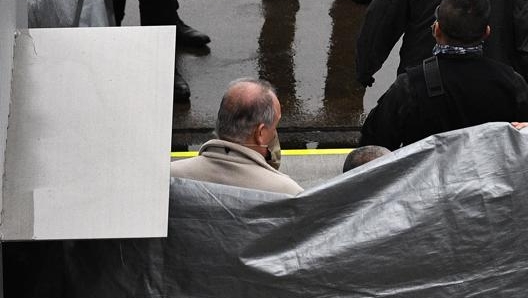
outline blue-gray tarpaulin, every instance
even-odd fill
[[[527,297],[528,286],[528,129],[519,132],[506,123],[492,123],[436,135],[410,145],[302,193],[296,197],[228,186],[173,178],[171,184],[168,238],[153,239],[101,240],[3,244],[5,297],[331,297]]]

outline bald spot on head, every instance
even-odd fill
[[[256,127],[262,123],[269,127],[273,125],[275,119],[280,113],[280,105],[276,97],[272,86],[267,81],[249,78],[243,78],[231,82],[224,95],[220,107],[216,124],[216,134],[221,139],[241,144],[246,142],[253,134]]]
[[[224,108],[230,111],[234,111],[237,106],[244,106],[246,107],[252,105],[254,100],[257,98],[262,91],[262,87],[255,83],[249,82],[237,82],[228,89],[225,96]]]

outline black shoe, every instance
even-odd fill
[[[179,45],[189,46],[200,47],[205,45],[211,41],[209,37],[205,34],[185,24],[178,16],[176,24],[177,28],[176,33],[176,44]]]
[[[174,78],[174,88],[173,99],[174,103],[189,103],[190,101],[190,89],[188,84],[187,83],[177,71],[175,71]]]

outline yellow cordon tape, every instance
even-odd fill
[[[354,149],[290,149],[286,150],[281,150],[281,155],[297,156],[298,155],[332,155],[343,154],[347,154],[353,150]]]
[[[193,157],[198,155],[198,151],[189,151],[185,152],[171,152],[171,157],[174,158],[180,158]]]
[[[346,149],[293,149],[281,150],[281,155],[286,156],[294,156],[315,155],[328,155],[347,154],[354,149],[348,148]],[[183,152],[171,152],[171,158],[182,158],[193,157],[198,155],[198,151],[187,151]]]

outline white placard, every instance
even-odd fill
[[[7,141],[4,201],[4,221],[1,227],[3,239],[54,239],[160,237],[166,235],[168,207],[170,147],[172,124],[172,101],[175,48],[175,27],[123,27],[119,28],[76,28],[30,29],[16,39],[15,56],[14,89]]]

